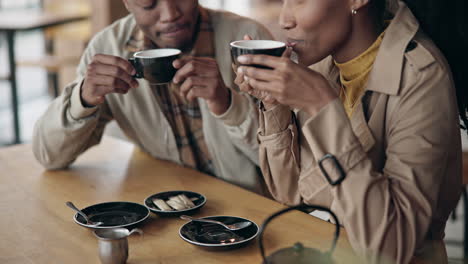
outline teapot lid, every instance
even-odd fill
[[[326,264],[333,263],[330,253],[323,253],[316,249],[304,247],[299,241],[292,247],[280,249],[269,256],[265,258],[264,264],[285,264],[289,263],[302,264],[308,264],[313,263]]]
[[[295,206],[283,209],[273,214],[266,219],[263,224],[259,236],[259,247],[263,260],[263,264],[274,264],[293,263],[297,264],[306,263],[322,263],[324,264],[333,263],[332,258],[332,254],[336,246],[339,237],[340,229],[339,221],[335,214],[328,208],[316,205],[307,205],[303,204],[301,205]],[[325,211],[329,213],[335,222],[335,232],[331,248],[328,252],[324,253],[316,249],[306,248],[300,243],[296,243],[293,247],[279,250],[267,257],[265,253],[263,242],[263,235],[268,223],[278,216],[293,210],[298,210],[306,212],[310,209]]]

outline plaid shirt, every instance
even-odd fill
[[[190,103],[179,95],[179,85],[171,83],[166,85],[156,85],[152,86],[153,94],[157,99],[166,118],[172,128],[183,165],[190,167],[210,175],[215,175],[210,152],[208,150],[204,137],[201,112],[197,99]],[[200,12],[197,39],[192,50],[183,54],[184,55],[215,58],[214,37],[214,32],[208,12],[204,9],[200,7]],[[152,41],[145,37],[142,31],[137,27],[125,46],[129,52],[135,52],[148,49],[158,48]]]

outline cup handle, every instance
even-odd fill
[[[136,70],[136,74],[131,77],[138,79],[139,78],[143,78],[143,74],[142,71],[141,66],[135,58],[129,58],[128,60],[132,65],[135,69]]]
[[[129,236],[135,233],[138,233],[140,236],[143,235],[143,231],[141,229],[135,228],[129,232],[128,236]]]

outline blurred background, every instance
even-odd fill
[[[75,78],[75,70],[80,57],[90,38],[96,33],[114,21],[126,15],[127,11],[120,0],[0,0],[0,147],[18,143],[27,143],[31,141],[34,123],[64,86]],[[272,32],[276,39],[282,40],[283,36],[277,22],[281,4],[280,0],[199,0],[202,5],[209,8],[226,10],[255,19],[262,23]],[[451,263],[468,263],[464,258],[464,226],[466,222],[463,206],[463,201],[461,201],[453,220],[449,221],[446,240]],[[13,66],[16,73],[16,89],[12,89],[10,73]],[[467,137],[463,135],[464,149],[468,151]],[[15,56],[14,64],[10,64],[11,52]],[[17,113],[17,123],[14,122],[15,118],[13,108]],[[15,134],[15,126],[19,127],[19,134]]]

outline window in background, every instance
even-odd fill
[[[0,0],[0,8],[5,10],[10,9],[16,9],[35,8],[39,8],[41,5],[41,0]]]
[[[21,137],[26,143],[31,139],[33,125],[40,114],[44,111],[50,100],[47,90],[47,78],[46,73],[43,69],[35,67],[17,67],[18,92],[20,107],[20,119],[22,131]],[[19,32],[15,36],[15,45],[17,61],[27,60],[42,57],[44,53],[44,36],[41,30],[32,30],[34,31]],[[4,143],[9,143],[13,137],[11,106],[10,83],[5,81],[0,81],[0,147]],[[4,12],[29,9],[32,10],[41,8],[41,0],[0,0],[0,11]],[[0,76],[8,76],[7,54],[4,36],[0,34]]]

